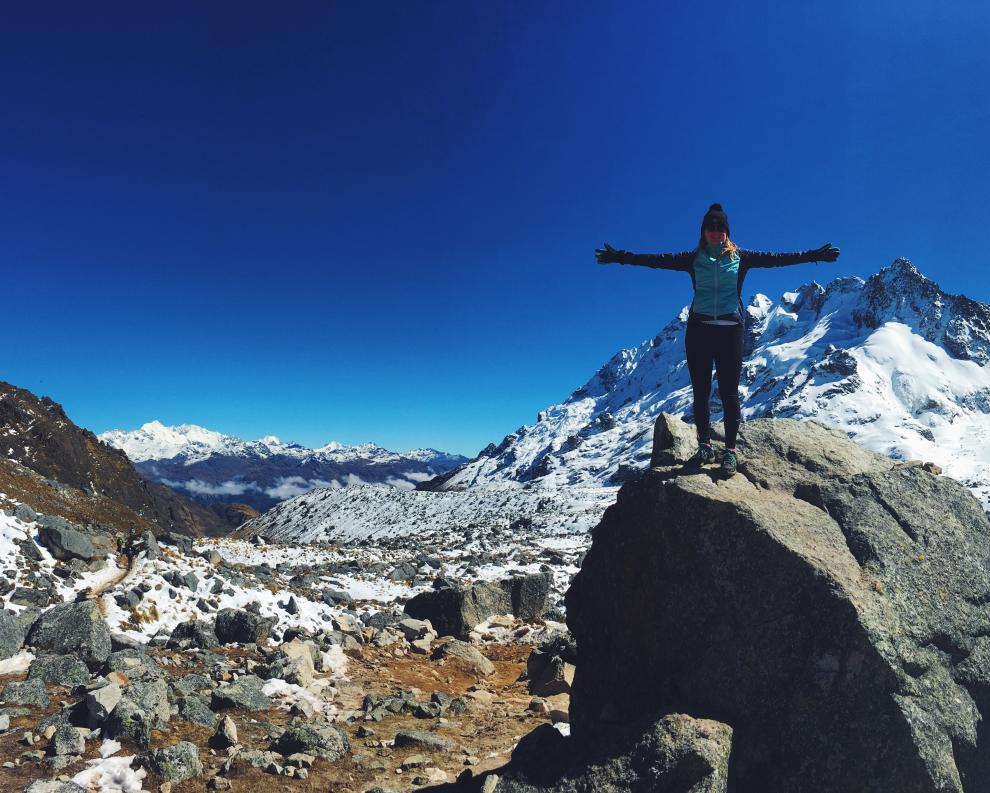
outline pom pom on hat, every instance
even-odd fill
[[[713,203],[709,208],[703,219],[702,226],[702,233],[707,228],[713,230],[724,230],[729,236],[729,224],[727,216],[722,207],[719,203]]]

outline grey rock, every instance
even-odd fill
[[[24,793],[88,793],[84,788],[72,781],[48,780],[36,780],[29,785],[24,789]]]
[[[687,462],[692,459],[698,447],[698,442],[694,425],[685,422],[678,418],[662,412],[654,423],[653,449],[650,466],[674,465]]]
[[[47,517],[47,522],[39,525],[39,538],[42,544],[46,546],[56,559],[65,560],[75,558],[88,561],[106,556],[106,550],[95,547],[89,536],[79,531],[66,521],[61,519],[55,520]]]
[[[228,608],[217,612],[215,627],[216,636],[222,644],[247,644],[252,643],[259,644],[267,640],[277,621],[271,618],[265,618],[247,611]]]
[[[132,700],[126,697],[122,698],[104,722],[104,728],[107,736],[113,738],[122,737],[127,738],[142,746],[147,746],[150,742],[153,719]]]
[[[211,728],[216,724],[218,716],[208,706],[205,700],[201,697],[195,694],[191,694],[179,700],[179,718],[184,720]]]
[[[31,523],[37,520],[38,515],[31,507],[25,504],[19,504],[14,509],[14,517],[23,522]]]
[[[433,751],[452,751],[456,746],[453,741],[435,733],[418,730],[403,730],[395,734],[394,743],[395,748],[404,748],[408,747]]]
[[[485,676],[492,674],[495,670],[495,665],[474,646],[466,642],[456,640],[452,640],[437,647],[432,657],[435,660],[454,658],[459,659],[478,675]]]
[[[51,592],[46,589],[38,587],[16,587],[10,597],[10,602],[14,604],[23,605],[42,608],[47,606],[51,603],[52,597]]]
[[[108,671],[119,671],[124,673],[129,680],[150,680],[163,678],[164,674],[162,669],[154,658],[146,654],[143,650],[125,649],[110,653],[108,657],[106,667]]]
[[[180,741],[174,745],[149,752],[146,756],[150,768],[164,780],[176,782],[195,778],[203,774],[203,767],[197,747],[189,741]]]
[[[466,636],[476,625],[497,614],[512,614],[524,620],[538,619],[549,607],[549,597],[552,586],[552,575],[548,573],[538,573],[494,582],[484,582],[470,586],[455,587],[423,592],[410,599],[403,608],[407,614],[420,620],[429,620],[440,635]]]
[[[70,688],[85,684],[89,681],[90,675],[87,665],[73,655],[48,655],[38,657],[31,663],[28,673],[28,680],[37,679],[50,684],[55,684]]]
[[[193,555],[193,538],[171,532],[167,532],[162,534],[158,537],[159,542],[165,543],[175,548],[182,554],[189,556]]]
[[[218,726],[209,743],[213,747],[222,750],[234,746],[238,743],[238,738],[236,726],[234,722],[229,715],[225,715]]]
[[[143,651],[144,645],[137,640],[120,633],[111,633],[111,649],[113,653],[124,650],[134,650]]]
[[[56,729],[50,741],[50,749],[52,754],[57,755],[82,755],[85,751],[85,741],[82,731],[72,725],[64,724]]]
[[[498,770],[498,782],[492,789],[501,793],[577,793],[584,790],[605,793],[727,793],[728,766],[732,740],[732,729],[716,721],[696,719],[682,714],[671,714],[657,721],[637,735],[634,729],[620,728],[598,745],[574,745],[574,739],[564,739],[551,725],[544,725],[523,738],[513,752],[510,764]]]
[[[41,651],[56,655],[75,654],[92,670],[98,667],[109,657],[111,646],[109,629],[95,604],[91,600],[57,605],[46,612],[35,622],[27,636],[26,643]]]
[[[215,632],[213,623],[203,620],[189,620],[175,626],[166,646],[170,648],[189,649],[187,648],[209,649],[218,647],[220,642]]]
[[[153,727],[164,726],[170,719],[171,712],[168,697],[168,688],[164,679],[154,679],[156,680],[131,681],[123,697],[133,702],[151,719]]]
[[[171,687],[183,696],[212,689],[213,685],[210,679],[204,675],[198,674],[189,674],[171,683]]]
[[[146,559],[151,560],[159,560],[163,558],[163,555],[159,545],[154,535],[151,531],[145,531],[141,538],[144,546]]]
[[[48,707],[49,700],[43,681],[36,679],[8,683],[4,686],[0,698],[7,705],[25,705],[37,707]]]
[[[727,481],[683,466],[659,467],[625,484],[594,533],[590,550],[566,597],[568,623],[581,654],[569,704],[573,739],[587,743],[606,735],[611,723],[630,723],[670,709],[696,714],[715,713],[735,731],[732,761],[736,790],[769,793],[851,793],[963,791],[981,793],[990,789],[990,740],[986,727],[990,701],[982,659],[967,667],[990,628],[990,520],[975,497],[959,483],[916,467],[897,466],[814,421],[762,419],[746,422],[739,435],[740,473]]]
[[[122,699],[123,693],[119,685],[115,683],[108,684],[87,693],[85,700],[87,710],[91,717],[97,724],[102,723]]]
[[[221,710],[233,708],[242,708],[250,710],[264,710],[273,707],[272,701],[263,691],[263,681],[255,675],[245,675],[234,682],[217,688],[212,695],[212,709]]]
[[[0,610],[0,660],[11,657],[19,652],[23,645],[27,630],[15,614],[5,610]]]
[[[276,739],[271,748],[282,755],[287,756],[300,752],[318,756],[333,762],[350,752],[350,745],[347,735],[334,725],[307,725],[293,726]]]

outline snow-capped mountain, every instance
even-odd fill
[[[903,258],[867,279],[839,277],[824,287],[813,282],[785,294],[776,302],[757,294],[747,308],[746,346],[741,387],[744,418],[779,416],[816,419],[843,430],[865,446],[895,458],[934,461],[949,475],[966,484],[990,508],[990,306],[945,293]],[[532,482],[550,486],[619,484],[632,468],[642,467],[649,460],[654,419],[662,411],[691,419],[691,388],[683,352],[687,308],[654,338],[616,354],[591,379],[561,403],[541,411],[535,424],[523,426],[461,467],[421,487],[454,491],[504,481]],[[713,420],[720,418],[717,396],[713,396]]]
[[[394,453],[372,443],[349,446],[334,441],[315,449],[284,442],[274,435],[250,442],[191,424],[167,426],[154,420],[133,431],[112,430],[97,436],[103,441],[124,451],[142,475],[205,501],[241,502],[263,511],[279,501],[318,488],[331,488],[363,483],[381,483],[408,489],[462,464],[467,458],[430,449],[417,449],[404,453]]]
[[[812,282],[773,301],[757,293],[746,310],[746,338],[741,392],[745,417],[813,418],[842,430],[868,448],[899,460],[916,459],[935,462],[949,475],[966,485],[990,508],[990,306],[943,292],[904,258],[866,279],[842,276],[823,286]],[[329,542],[404,536],[410,539],[467,525],[517,543],[521,532],[552,544],[594,525],[614,498],[619,483],[649,464],[654,420],[663,411],[691,421],[692,393],[684,356],[686,308],[654,338],[615,355],[565,401],[542,410],[535,425],[525,425],[483,450],[477,458],[406,493],[382,487],[311,492],[286,501],[241,528],[285,542]],[[717,394],[713,396],[713,421],[720,418]]]

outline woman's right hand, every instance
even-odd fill
[[[617,260],[616,255],[620,252],[607,243],[604,243],[604,247],[601,249],[595,249],[596,259],[599,264],[615,263]]]

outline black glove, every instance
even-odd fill
[[[814,257],[811,261],[835,262],[839,256],[841,249],[829,243],[817,249],[812,250],[811,253]]]
[[[596,259],[599,264],[615,263],[618,262],[617,255],[621,252],[604,242],[604,249],[595,249]]]

